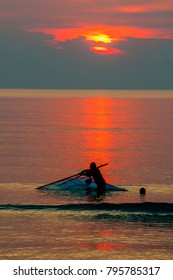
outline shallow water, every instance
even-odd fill
[[[82,193],[77,195],[73,192],[52,192],[36,190],[35,185],[6,184],[6,188],[2,188],[2,195],[0,199],[0,212],[1,218],[0,223],[1,231],[0,236],[1,250],[0,259],[172,259],[173,255],[173,244],[172,240],[173,230],[173,201],[170,190],[173,186],[155,185],[145,185],[147,192],[146,196],[139,196],[139,189],[142,186],[125,186],[128,190],[128,192],[107,193],[103,200],[99,201],[92,201]]]

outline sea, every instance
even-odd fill
[[[173,260],[173,91],[155,91],[87,90],[16,90],[0,89],[0,260]],[[99,169],[107,182],[128,191],[108,192],[98,200],[94,195],[88,196],[86,192],[74,187],[64,190],[42,190],[37,187],[77,174],[88,167],[93,160],[98,165],[109,164]],[[140,194],[140,188],[145,188],[145,195]]]

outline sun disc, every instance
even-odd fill
[[[88,35],[86,36],[87,40],[100,43],[112,43],[113,40],[109,35],[105,34],[95,34],[93,35]]]

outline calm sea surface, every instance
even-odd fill
[[[73,91],[31,91],[1,91],[0,91],[0,243],[0,259],[173,259],[173,132],[173,92],[146,92],[124,93],[121,98],[121,92],[104,92],[100,95],[92,91],[78,91],[76,96]],[[101,171],[107,182],[116,185],[126,188],[128,192],[119,192],[109,193],[100,201],[93,200],[86,196],[85,192],[72,190],[64,191],[42,191],[35,188],[48,183],[75,174],[89,167],[90,161],[95,161],[98,165],[108,163]],[[138,190],[143,186],[146,190],[146,195],[141,197]]]

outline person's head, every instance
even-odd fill
[[[95,169],[96,167],[96,163],[95,162],[91,162],[90,165],[90,169]]]

